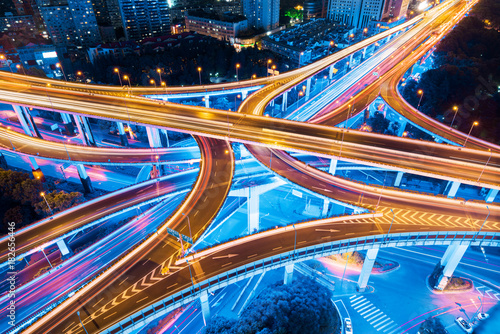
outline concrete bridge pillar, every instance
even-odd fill
[[[396,178],[394,182],[394,187],[399,187],[401,183],[403,175],[404,175],[404,172],[398,171],[400,172],[397,172]]]
[[[366,59],[366,55],[368,47],[368,46],[364,48],[361,50],[362,55],[361,59],[363,60]]]
[[[207,108],[211,107],[210,106],[209,95],[205,95],[204,100],[206,109]]]
[[[31,128],[30,127],[28,118],[26,116],[25,112],[24,107],[16,105],[13,105],[14,109],[14,110],[23,129],[25,133],[26,134],[30,136],[34,136],[34,133],[33,133]]]
[[[74,114],[75,121],[77,125],[78,130],[81,134],[83,142],[90,146],[97,146],[96,142],[89,123],[87,118],[83,116],[75,115]]]
[[[333,66],[335,65],[331,65],[329,68],[329,80],[332,80],[333,76],[333,75],[336,71],[335,67]]]
[[[441,290],[445,288],[449,280],[452,276],[454,271],[461,260],[464,254],[468,247],[468,244],[452,244],[448,246],[448,247],[440,261],[440,264],[442,268],[442,272],[437,281],[435,288]]]
[[[449,181],[447,186],[446,189],[447,194],[446,194],[448,198],[452,198],[455,197],[458,190],[460,186],[460,182],[454,181]]]
[[[402,137],[404,133],[408,122],[405,120],[398,122],[400,123],[400,127],[399,128],[397,134],[398,137]]]
[[[309,77],[306,81],[306,87],[305,98],[306,102],[308,100],[310,95],[311,81],[311,77]]]
[[[60,114],[62,119],[65,130],[66,135],[71,136],[73,136],[75,131],[70,115],[62,112]]]
[[[43,173],[40,168],[35,158],[30,156],[29,158],[32,169],[32,173],[35,179],[45,182],[45,178]]]
[[[322,216],[325,217],[327,216],[329,208],[330,201],[328,199],[324,198],[324,200],[322,210]]]
[[[376,249],[368,249],[366,254],[360,275],[358,281],[357,285],[358,291],[363,292],[365,291],[369,278],[375,262],[378,252],[379,248],[374,248]]]
[[[490,189],[487,194],[486,197],[485,201],[488,203],[489,203],[493,202],[499,191],[498,189]]]
[[[202,313],[205,326],[206,326],[210,319],[210,305],[209,303],[207,290],[205,290],[201,292],[200,297],[200,301],[202,309]]]
[[[92,185],[90,177],[87,174],[85,168],[85,166],[81,164],[76,164],[76,166],[81,182],[83,186],[85,194],[86,193],[91,193],[95,190],[94,189]]]
[[[260,194],[257,188],[255,187],[253,188],[249,188],[247,200],[248,213],[247,217],[248,221],[248,233],[250,234],[254,232],[259,230],[260,225],[259,210],[259,204]]]
[[[161,147],[161,141],[158,129],[156,128],[150,127],[146,127],[147,134],[150,147],[153,148]]]
[[[350,69],[352,66],[353,65],[354,53],[351,53],[349,57],[347,68]]]
[[[283,103],[282,101],[282,110],[283,112],[286,111],[287,107],[288,93],[288,91],[287,91],[282,94]]]
[[[294,265],[293,263],[285,266],[284,280],[284,284],[287,285],[292,283],[293,277]]]
[[[241,92],[241,97],[242,101],[246,99],[248,95],[248,91],[245,90]]]
[[[122,122],[116,122],[121,143],[122,146],[124,146],[128,147],[129,145],[127,136],[125,132],[124,127]]]
[[[331,159],[330,161],[329,170],[329,174],[334,175],[335,175],[337,165],[338,161],[337,159]]]

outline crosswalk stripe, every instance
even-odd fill
[[[374,320],[369,321],[370,324],[375,327],[377,323],[378,323],[383,319],[387,317],[388,316],[382,313],[382,316],[378,318],[372,319]]]
[[[365,318],[374,314],[374,313],[379,311],[379,309],[376,309],[370,313],[365,315],[364,318],[367,319]]]
[[[356,310],[357,310],[361,307],[366,306],[368,303],[368,307],[370,303],[371,304],[369,301],[365,301],[364,303],[360,304],[353,308]]]
[[[393,324],[384,330],[384,334],[385,333],[389,331],[393,330],[398,326],[397,323],[393,323]]]
[[[369,318],[365,317],[365,319],[369,322],[376,317],[380,316],[381,314],[385,314],[381,311],[379,311],[379,312],[373,315]]]
[[[362,298],[364,299],[359,300],[354,303],[351,303],[351,306],[354,307],[356,305],[361,303],[365,301],[367,299]]]
[[[378,332],[379,331],[392,323],[394,322],[389,318],[388,318],[385,320],[381,323],[380,323],[376,326],[374,326],[375,330],[376,328]],[[382,326],[382,324],[384,324],[385,322],[386,324]]]
[[[366,304],[363,308],[357,310],[358,312],[362,312],[361,311],[366,309],[372,306],[371,302],[370,304],[369,302],[367,306]]]
[[[394,329],[390,332],[386,333],[389,334],[394,334],[398,332],[398,329],[396,328]]]
[[[370,312],[376,308],[373,306],[372,307],[360,313],[361,316],[365,316],[363,315],[366,314]]]
[[[357,300],[362,299],[360,298],[365,298],[362,296],[358,296],[358,297],[352,300],[351,299],[351,304]]]
[[[356,297],[356,295],[352,295],[354,296],[350,296],[349,299],[352,299]]]

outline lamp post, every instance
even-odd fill
[[[167,93],[167,89],[166,82],[162,81],[161,82],[161,86],[164,87],[165,87],[165,93]]]
[[[156,91],[157,89],[156,81],[154,79],[150,79],[150,84],[153,85],[154,85],[155,89]]]
[[[489,162],[492,156],[492,153],[491,149],[488,149],[488,150],[490,153],[490,155],[485,165],[482,170],[482,171],[479,176],[477,182],[479,182],[481,177],[483,174],[487,165]]]
[[[267,64],[267,69],[266,78],[268,76],[269,72],[269,67],[272,62],[272,60],[270,59],[268,59]]]
[[[296,246],[297,236],[297,232],[294,224],[292,224],[292,225],[294,229],[295,234],[294,247],[294,254],[293,252],[294,256],[293,255],[294,259],[296,255]]]
[[[465,147],[466,143],[468,140],[472,131],[473,127],[478,125],[479,124],[476,120],[472,125],[465,141],[464,142],[463,147]]]
[[[189,230],[191,240],[192,240],[192,236],[190,222],[189,216],[184,213],[181,214],[186,217],[187,217]]]
[[[199,74],[199,80],[201,86],[202,84],[201,78],[201,74],[202,68],[200,67],[198,67],[197,70]]]
[[[252,79],[256,79],[257,75],[255,74],[253,74],[252,77]]]
[[[63,76],[65,80],[66,82],[67,80],[65,73],[61,64],[60,63],[56,63],[56,67],[61,69],[61,70],[63,74]]]
[[[8,138],[10,143],[13,148],[14,152],[15,150],[15,148],[13,144],[9,133]],[[11,127],[9,126],[6,128],[9,130],[11,130]]]
[[[239,81],[239,71],[240,65],[238,62],[236,65],[236,73],[237,81]]]
[[[334,47],[334,41],[330,41],[329,43],[327,55],[330,55],[330,49],[333,45]]]
[[[121,86],[123,87],[122,81],[120,73],[119,68],[114,68],[114,72],[117,73],[119,79],[120,85]]]
[[[45,194],[46,193],[42,192],[40,194],[44,199],[51,213],[52,216],[53,214],[53,212],[45,196]]]
[[[272,65],[273,75],[274,78],[275,74],[276,65]]]
[[[483,227],[490,215],[490,210],[488,206],[485,207],[488,209],[488,214],[482,224],[480,228],[476,234],[475,235],[473,239],[474,242],[477,236],[481,231]]]
[[[417,109],[418,111],[421,104],[422,99],[424,94],[423,89],[422,91],[421,89],[417,91],[417,94],[420,95],[419,103],[418,104]]]
[[[450,130],[451,130],[455,119],[458,111],[458,107],[457,106],[453,106],[453,110],[455,111],[454,116],[451,122],[450,126]]]
[[[18,71],[21,69],[22,69],[24,75],[26,75],[26,73],[24,67],[19,64],[17,64],[16,67]]]
[[[395,215],[392,208],[390,210],[393,215],[392,221],[391,222],[390,227],[388,231],[385,239],[384,240],[384,244],[385,244],[387,239],[388,239],[395,217]]]
[[[192,283],[192,286],[194,286],[194,283],[191,271],[190,265],[188,259],[186,259],[186,261],[188,265],[191,279]]]
[[[301,56],[305,53],[301,52],[299,55],[299,64],[298,66],[300,69],[301,65]]]
[[[81,324],[86,333],[87,334],[88,334],[88,333],[84,325],[81,320],[80,316],[80,312],[78,311],[77,310],[77,314],[79,318]]]
[[[68,156],[68,160],[71,161],[71,159],[66,145],[66,141],[63,141],[63,144],[65,148],[66,152]],[[67,139],[67,142],[70,142],[70,139]]]
[[[51,268],[53,268],[53,267],[50,261],[46,255],[43,248],[41,246],[40,249],[44,256],[48,262]]]
[[[8,65],[11,72],[13,75],[13,71],[11,65],[12,64],[9,64],[7,59],[5,55],[0,55],[0,60],[3,60],[1,61],[5,60]]]

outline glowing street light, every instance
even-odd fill
[[[150,84],[155,86],[155,89],[157,89],[156,81],[154,79],[150,79]]]
[[[10,70],[13,75],[13,71],[10,62],[9,64],[5,55],[0,55],[0,60],[3,60],[1,61],[5,60],[8,64]]]
[[[256,79],[257,75],[255,74],[253,74],[252,77],[252,79]]]
[[[237,81],[239,81],[238,71],[240,67],[240,65],[238,62],[236,65],[236,71]]]
[[[202,85],[201,77],[201,73],[202,69],[201,67],[198,67],[197,70],[199,74],[199,77],[200,85]]]
[[[423,90],[419,89],[417,92],[418,95],[420,95],[420,98],[417,108],[418,111],[421,104],[422,99],[424,94]]]
[[[454,116],[451,122],[450,127],[450,131],[452,128],[452,126],[455,119],[458,111],[458,107],[457,106],[453,106],[453,110],[455,111]]]
[[[46,193],[42,192],[40,194],[44,199],[51,213],[52,216],[53,214],[53,212],[45,196],[45,194]]]
[[[328,55],[330,55],[330,48],[335,45],[334,41],[330,41],[328,48],[327,56]]]
[[[22,69],[24,75],[26,75],[26,73],[24,67],[23,67],[19,64],[17,64],[16,67],[18,71],[21,69]]]
[[[269,72],[269,67],[272,62],[272,60],[270,59],[268,59],[267,64],[267,71],[266,78],[268,76]]]
[[[119,80],[121,88],[122,87],[123,87],[122,81],[120,73],[119,68],[114,68],[114,73],[117,73]]]
[[[472,125],[465,141],[463,145],[464,148],[466,144],[466,143],[469,138],[473,128],[479,124],[476,120]]]
[[[65,75],[65,73],[61,64],[60,63],[56,63],[56,67],[61,69],[61,70],[63,74],[63,78],[64,76],[65,81],[67,81],[67,79]]]

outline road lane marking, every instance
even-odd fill
[[[221,266],[221,268],[222,268],[231,264],[232,264],[232,262],[228,262],[230,263],[227,263]]]
[[[103,320],[104,320],[112,316],[118,312],[115,312],[103,318]]]
[[[138,303],[150,297],[148,296],[147,296],[135,302]]]

